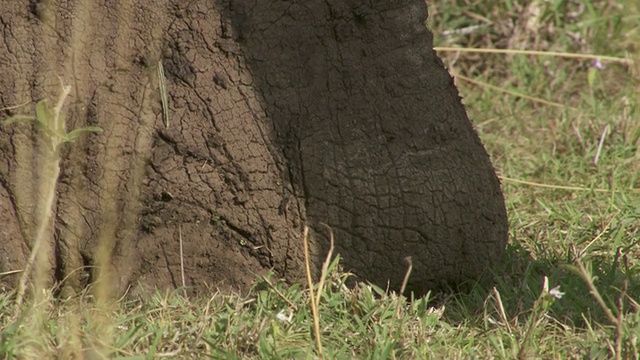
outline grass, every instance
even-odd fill
[[[287,287],[277,279],[259,278],[247,297],[214,293],[208,298],[187,298],[182,291],[141,295],[138,299],[118,302],[111,315],[112,338],[101,336],[103,309],[92,300],[90,290],[74,299],[44,301],[47,318],[41,324],[41,331],[29,331],[10,310],[16,299],[9,294],[0,295],[0,357],[30,358],[26,348],[49,357],[91,356],[92,351],[111,354],[113,358],[142,359],[163,357],[244,359],[259,358],[318,358],[320,353],[327,359],[515,358],[582,359],[638,358],[640,326],[638,307],[640,299],[640,179],[640,5],[635,1],[607,2],[531,1],[527,2],[458,0],[430,3],[430,22],[441,57],[455,77],[467,109],[502,179],[510,221],[510,242],[502,262],[495,267],[495,288],[474,287],[471,292],[408,301],[366,284],[350,291],[343,286],[346,275],[337,271],[335,262],[327,268],[324,285],[315,285],[312,293],[300,285]],[[471,49],[520,50],[573,54],[572,58],[555,54],[477,53]],[[600,55],[602,66],[583,54]]]

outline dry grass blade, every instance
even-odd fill
[[[32,101],[28,101],[22,104],[10,106],[2,108],[0,108],[0,111],[16,109],[27,105]]]
[[[404,293],[410,276],[412,271],[413,265],[412,258],[413,257],[409,256],[405,258],[405,260],[408,266],[407,265],[407,270],[403,279],[400,290],[399,295],[405,294]]]
[[[498,308],[499,315],[502,322],[505,326],[506,327],[508,332],[510,333],[514,332],[512,330],[508,319],[506,313],[503,303],[502,298],[497,288],[493,287],[492,291],[497,304]]]
[[[592,162],[595,165],[597,165],[601,152],[604,142],[606,136],[609,130],[609,125],[607,124],[604,128],[599,140],[598,145],[596,152],[596,153]]]
[[[179,224],[179,237],[180,257],[181,279],[183,291],[183,294],[187,299],[186,284],[185,278],[184,263],[183,238],[182,235],[181,224]]]
[[[506,49],[496,49],[474,48],[450,47],[434,47],[434,51],[451,52],[482,53],[517,55],[523,55],[546,56],[570,58],[588,60],[597,60],[623,63],[629,65],[633,65],[635,60],[625,58],[597,55],[547,51],[522,50]]]
[[[157,69],[159,84],[161,100],[163,111],[163,116],[165,127],[168,128],[169,126],[169,113],[168,96],[166,86],[166,79],[161,59],[157,64]]]
[[[595,242],[606,234],[614,220],[616,220],[617,216],[621,213],[620,212],[619,210],[608,222],[600,232],[582,249],[578,252],[578,259],[580,259],[584,257],[587,253],[587,251]]]
[[[21,270],[12,270],[4,272],[0,272],[0,277],[2,276],[6,276],[22,272],[25,270],[23,269],[19,269]]]
[[[407,264],[407,269],[401,285],[397,300],[396,307],[396,317],[399,321],[401,318],[402,308],[406,303],[403,297],[403,295],[405,292],[413,267],[412,256],[408,256],[404,259]]]
[[[618,310],[616,326],[616,359],[622,359],[622,342],[624,334],[623,333],[623,328],[624,320],[623,316],[624,310],[624,300],[627,294],[628,286],[628,281],[626,278],[623,282],[621,292],[618,299]]]
[[[333,255],[334,247],[334,236],[332,231],[330,227],[326,224],[322,224],[329,230],[330,247],[322,267],[321,274],[319,282],[316,296],[315,300],[316,304],[316,308],[319,304],[321,295],[324,289],[326,279],[328,275],[328,268],[330,264]]]
[[[272,290],[282,299],[295,311],[299,310],[298,309],[297,305],[294,303],[283,294],[266,276],[261,276],[261,279],[268,284],[271,290]]]
[[[584,266],[580,260],[576,260],[577,267],[580,275],[584,281],[587,285],[591,294],[595,299],[598,303],[610,322],[613,324],[617,324],[617,318],[609,308],[593,283],[591,276]]]
[[[319,315],[317,305],[314,294],[314,287],[310,266],[310,261],[308,239],[308,234],[309,230],[307,226],[305,226],[303,237],[304,250],[305,264],[306,275],[308,283],[310,294],[310,304],[312,313],[313,321],[313,327],[317,350],[319,359],[323,359],[322,342],[321,343],[319,320]]]
[[[535,97],[519,93],[501,88],[493,85],[478,81],[462,75],[458,74],[452,74],[455,78],[460,79],[475,85],[487,88],[489,89],[525,99],[538,103],[562,109],[565,108],[565,105]]]
[[[615,190],[604,189],[598,188],[591,188],[571,186],[556,185],[540,183],[521,180],[507,177],[503,176],[499,176],[499,179],[504,182],[508,182],[512,183],[544,188],[560,190],[576,191],[580,191],[599,192],[606,193],[615,192]],[[625,189],[625,191],[636,193],[640,193],[640,189]]]
[[[624,280],[622,290],[618,299],[618,304],[617,315],[614,315],[610,308],[608,307],[597,288],[595,287],[592,276],[585,268],[580,259],[576,259],[576,263],[579,274],[582,278],[589,289],[590,293],[597,302],[608,319],[616,328],[615,339],[615,349],[612,349],[616,360],[622,359],[622,342],[624,334],[623,333],[623,319],[622,315],[623,311],[623,300],[626,296],[627,288],[627,279]]]

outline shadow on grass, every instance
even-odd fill
[[[550,287],[560,286],[560,291],[565,294],[550,307],[549,315],[562,324],[573,327],[585,328],[591,321],[603,324],[609,323],[608,317],[591,292],[588,284],[581,276],[575,267],[577,255],[570,250],[556,256],[534,258],[524,247],[516,243],[508,245],[501,263],[493,270],[495,288],[500,295],[502,306],[509,320],[520,317],[523,322],[529,315],[536,299],[540,296],[545,275],[549,278]],[[609,309],[616,315],[625,281],[627,289],[623,301],[623,314],[638,311],[634,304],[640,297],[640,279],[636,269],[631,263],[627,247],[618,249],[617,255],[588,255],[580,260],[591,275],[593,283]],[[493,290],[485,285],[476,284],[469,293],[456,295],[452,306],[447,309],[446,316],[450,321],[468,321],[482,314],[495,312],[498,306]]]

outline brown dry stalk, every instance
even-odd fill
[[[184,262],[183,241],[181,226],[181,224],[179,224],[179,237],[180,257],[181,279],[184,297],[187,298],[186,283],[185,279]]]
[[[413,267],[412,256],[407,256],[409,257],[404,258],[408,265],[407,270],[403,279],[400,290],[399,295],[400,295],[404,294]]]
[[[483,53],[486,53],[516,55],[523,55],[546,56],[570,58],[589,60],[595,60],[608,61],[622,63],[629,65],[634,65],[634,60],[632,59],[600,55],[588,54],[583,54],[562,52],[542,51],[527,50],[505,49],[470,48],[452,47],[434,47],[434,51],[449,52]]]
[[[578,191],[606,192],[611,193],[621,190],[594,188],[579,187],[575,186],[568,186],[548,184],[534,182],[516,179],[504,176],[498,175],[499,179],[503,182],[515,183],[516,184],[528,185],[533,187],[537,187],[553,189],[559,190]],[[640,193],[640,189],[629,188],[623,190],[635,193]]]
[[[307,226],[305,226],[303,237],[304,251],[306,276],[307,278],[310,294],[310,304],[312,313],[313,321],[313,327],[319,359],[323,359],[322,342],[321,343],[319,320],[319,315],[317,305],[314,294],[313,283],[310,266],[308,238],[308,234],[309,230]]]
[[[489,89],[525,99],[535,102],[554,107],[562,109],[566,107],[565,105],[555,102],[550,101],[536,97],[531,96],[512,91],[493,85],[466,77],[457,73],[452,74],[456,79],[460,79],[475,85],[488,88]]]
[[[320,301],[321,295],[324,289],[325,281],[328,275],[328,268],[331,262],[332,257],[334,249],[334,238],[333,233],[330,227],[326,224],[322,224],[329,230],[330,238],[330,247],[322,267],[320,279],[315,300],[316,304],[316,308],[318,306]]]

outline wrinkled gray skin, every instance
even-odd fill
[[[29,1],[0,0],[2,31],[5,40],[0,46],[0,108],[57,94],[57,75],[75,87],[66,109],[69,126],[98,125],[106,131],[86,136],[65,150],[50,244],[52,281],[65,279],[64,288],[72,292],[90,281],[98,241],[107,241],[113,254],[114,286],[122,292],[130,285],[180,286],[179,238],[183,238],[186,285],[201,291],[208,285],[246,289],[257,274],[270,269],[291,282],[303,276],[301,233],[307,223],[315,230],[311,239],[314,273],[319,268],[328,247],[326,224],[332,229],[344,269],[380,286],[399,289],[410,256],[414,267],[407,289],[418,294],[479,278],[489,266],[499,260],[507,240],[507,223],[502,193],[492,165],[465,112],[451,78],[432,49],[432,37],[423,24],[427,15],[424,1],[303,1],[243,0],[143,1],[115,6],[91,1],[64,2],[55,8],[34,7]],[[29,253],[37,186],[33,174],[38,157],[28,127],[14,127],[0,132],[0,272],[22,268]],[[170,107],[170,127],[164,128],[155,64],[164,63]]]
[[[376,2],[372,5],[354,1],[328,1],[320,4],[286,7],[288,15],[272,21],[276,5],[239,7],[235,14],[237,35],[243,39],[242,46],[264,96],[289,166],[295,193],[312,223],[324,222],[333,229],[339,251],[346,267],[362,277],[383,285],[389,279],[391,288],[398,289],[407,267],[405,258],[412,257],[414,269],[408,287],[421,293],[432,287],[458,284],[481,273],[485,267],[499,259],[507,238],[507,222],[501,190],[488,157],[469,121],[450,76],[432,50],[432,37],[424,25],[426,9],[422,1]]]

